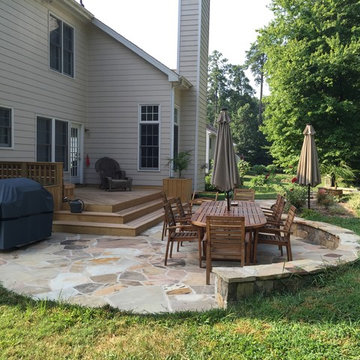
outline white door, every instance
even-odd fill
[[[82,164],[81,143],[81,125],[72,124],[70,130],[70,167],[71,183],[81,183],[81,168]]]

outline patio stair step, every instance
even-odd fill
[[[79,233],[94,234],[118,236],[136,236],[138,235],[147,229],[161,222],[163,218],[163,212],[162,208],[133,220],[126,224],[118,224],[102,222],[86,221],[69,221],[57,220],[53,221],[53,231],[60,232]]]
[[[91,222],[102,223],[125,224],[138,218],[153,212],[157,210],[162,209],[162,200],[158,198],[157,199],[143,202],[117,212],[89,211],[84,211],[81,213],[72,213],[68,210],[55,211],[55,220],[64,221]]]

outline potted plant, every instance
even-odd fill
[[[169,178],[163,179],[163,189],[168,197],[180,197],[182,202],[186,202],[190,201],[191,197],[192,189],[192,179],[182,178],[182,172],[186,170],[191,162],[191,151],[182,151],[172,158],[168,160],[168,164],[173,166],[173,170],[178,173],[178,178]]]

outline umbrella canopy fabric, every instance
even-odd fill
[[[217,121],[218,129],[214,154],[214,163],[212,179],[211,183],[220,190],[225,191],[229,191],[240,184],[240,179],[238,171],[231,132],[229,124],[231,120],[226,110],[227,109],[222,109]]]
[[[321,183],[321,178],[320,174],[318,156],[315,142],[314,137],[315,131],[312,125],[308,124],[303,132],[304,136],[304,139],[299,162],[297,170],[297,180],[298,184],[303,185],[309,185],[313,187]]]

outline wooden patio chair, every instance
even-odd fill
[[[278,194],[277,199],[275,203],[270,209],[268,208],[262,208],[263,211],[267,219],[268,225],[271,226],[280,226],[281,224],[281,217],[284,209],[285,203],[285,199],[282,195]]]
[[[210,273],[212,269],[212,260],[239,260],[242,267],[245,263],[246,246],[245,229],[245,217],[208,216],[206,220],[206,239],[204,242],[206,257],[206,284],[210,284]]]
[[[211,201],[217,201],[218,199],[218,192],[216,192],[215,197],[208,197],[204,196],[198,197],[199,192],[195,191],[194,191],[192,195],[191,201],[190,202],[191,206],[196,205],[200,205],[204,202]]]
[[[174,198],[168,199],[165,193],[166,192],[162,192],[163,206],[167,203],[169,203],[173,212],[175,219],[176,223],[185,224],[189,224],[190,222],[191,215],[187,215],[184,208],[182,208],[183,212],[184,213],[179,213],[179,207],[177,203],[177,198]],[[167,223],[167,219],[164,212],[164,217],[163,224],[161,240],[163,241],[167,233],[167,228],[168,224]]]
[[[245,201],[254,201],[255,199],[255,191],[252,189],[245,189],[235,188],[234,190],[234,194],[233,198],[234,200]]]
[[[127,189],[132,190],[132,178],[126,176],[126,172],[120,169],[120,167],[117,161],[108,157],[104,157],[97,160],[95,164],[95,169],[98,174],[99,172],[100,179],[100,183],[99,187],[106,190],[111,191],[116,189],[127,190]]]
[[[291,226],[293,222],[295,216],[296,208],[293,206],[291,206],[288,212],[287,218],[284,224],[277,227],[275,226],[267,226],[260,229],[257,237],[254,244],[254,264],[256,261],[256,256],[257,244],[261,243],[266,244],[275,245],[279,247],[282,255],[283,255],[283,246],[285,246],[287,251],[287,260],[292,262],[292,256],[290,240],[291,230]]]
[[[198,242],[199,264],[201,266],[201,229],[187,224],[177,224],[171,206],[168,201],[164,206],[165,215],[167,223],[168,237],[166,247],[164,264],[167,266],[168,257],[172,257],[173,246],[174,242],[178,244],[184,242]]]

